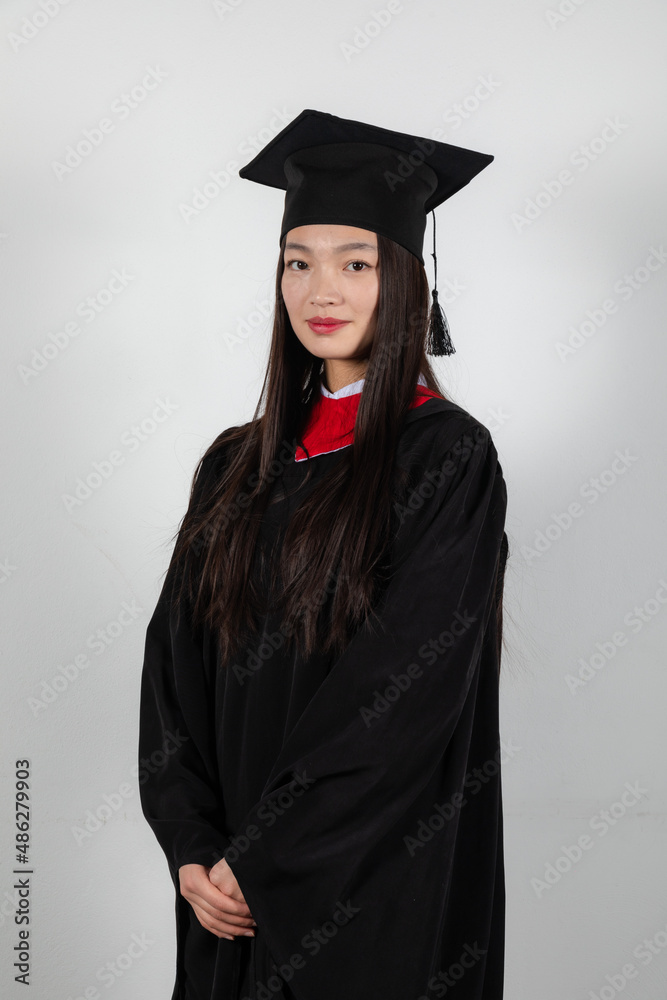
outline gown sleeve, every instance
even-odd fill
[[[179,623],[172,600],[176,574],[172,557],[156,607],[147,628],[141,681],[139,721],[139,788],[142,811],[165,854],[173,878],[183,864],[194,863],[213,867],[230,843],[225,831],[225,815],[216,763],[214,731],[209,692],[209,651],[182,614]],[[191,505],[199,502],[204,486],[212,472],[214,461],[206,457],[194,486]]]
[[[467,420],[443,421],[413,464],[418,480],[401,511],[393,544],[390,577],[378,609],[380,625],[359,630],[336,661],[286,739],[260,798],[232,839],[226,858],[276,962],[287,963],[302,931],[329,922],[337,900],[344,901],[374,865],[374,853],[383,837],[395,830],[445,754],[481,662],[489,664],[485,630],[495,604],[496,581],[504,532],[506,489],[497,453],[488,430],[470,415]],[[386,900],[399,905],[409,883],[386,887]],[[386,945],[368,940],[369,955]]]

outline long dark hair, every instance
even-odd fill
[[[188,510],[180,527],[171,565],[178,566],[177,606],[188,601],[192,625],[206,625],[216,634],[223,663],[239,651],[257,627],[259,617],[271,607],[280,609],[284,642],[295,641],[303,656],[316,650],[342,652],[354,631],[370,619],[382,584],[392,526],[392,506],[401,481],[394,461],[398,440],[420,373],[429,387],[446,398],[431,367],[425,348],[429,311],[429,288],[424,266],[411,252],[378,233],[379,293],[376,332],[368,354],[352,446],[342,449],[338,463],[308,491],[273,550],[274,560],[259,544],[260,525],[269,502],[270,486],[294,452],[320,388],[323,361],[306,350],[293,331],[281,292],[285,237],[282,241],[276,276],[276,300],[271,346],[260,398],[251,422],[225,430],[204,453],[195,470]],[[204,462],[220,453],[222,472],[200,486],[198,504],[192,502]],[[260,579],[266,566],[274,567],[264,587],[258,587],[251,569],[259,559]],[[268,583],[270,601],[262,597]]]

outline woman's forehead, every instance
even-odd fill
[[[377,251],[377,237],[375,232],[357,227],[344,225],[323,223],[306,225],[289,230],[286,236],[285,248],[313,251],[319,248],[331,251],[342,252],[353,250]]]

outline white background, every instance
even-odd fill
[[[507,1000],[657,999],[667,988],[664,743],[666,610],[664,404],[667,209],[664,191],[667,6],[658,0],[559,2],[402,0],[376,19],[387,3],[136,0],[5,0],[2,5],[3,144],[0,222],[3,284],[1,393],[5,514],[0,535],[4,723],[0,868],[2,996],[27,996],[13,981],[14,760],[31,760],[32,993],[41,1000],[81,997],[93,987],[116,1000],[166,1000],[174,980],[173,891],[163,855],[141,814],[135,777],[139,682],[144,638],[199,456],[220,431],[252,416],[265,368],[283,194],[239,179],[237,169],[305,107],[494,153],[495,162],[437,213],[439,284],[465,287],[446,306],[457,353],[435,362],[451,397],[491,428],[508,484],[507,648],[502,681],[507,902]],[[150,943],[119,978],[101,981],[96,973],[126,951],[134,935]],[[73,504],[65,499],[115,450],[122,457],[90,495]],[[76,166],[56,166],[105,117],[113,126]],[[134,109],[116,110],[151,69],[151,89]],[[76,832],[107,801],[111,815],[87,836]],[[590,845],[573,864],[564,854],[584,835]],[[110,643],[97,653],[88,642],[100,628]],[[106,295],[114,270],[126,276],[116,295]],[[431,218],[423,247],[431,279]],[[100,311],[88,322],[84,302],[92,295]]]

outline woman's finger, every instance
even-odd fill
[[[211,917],[219,919],[225,919],[232,925],[243,927],[252,927],[255,923],[249,911],[247,916],[242,912],[238,912],[239,903],[219,891],[212,897],[208,893],[205,897],[200,892],[191,890],[182,891],[182,895],[193,905],[198,905],[200,909]]]
[[[232,940],[237,936],[254,936],[254,932],[248,933],[249,929],[239,930],[236,926],[231,924],[227,921],[210,916],[197,905],[192,904],[196,916],[202,926],[207,930],[219,937],[225,937]]]
[[[181,880],[181,894],[197,896],[215,910],[220,909],[224,899],[224,911],[239,917],[252,919],[252,915],[246,902],[235,899],[213,884],[202,869],[201,873],[195,873]]]

